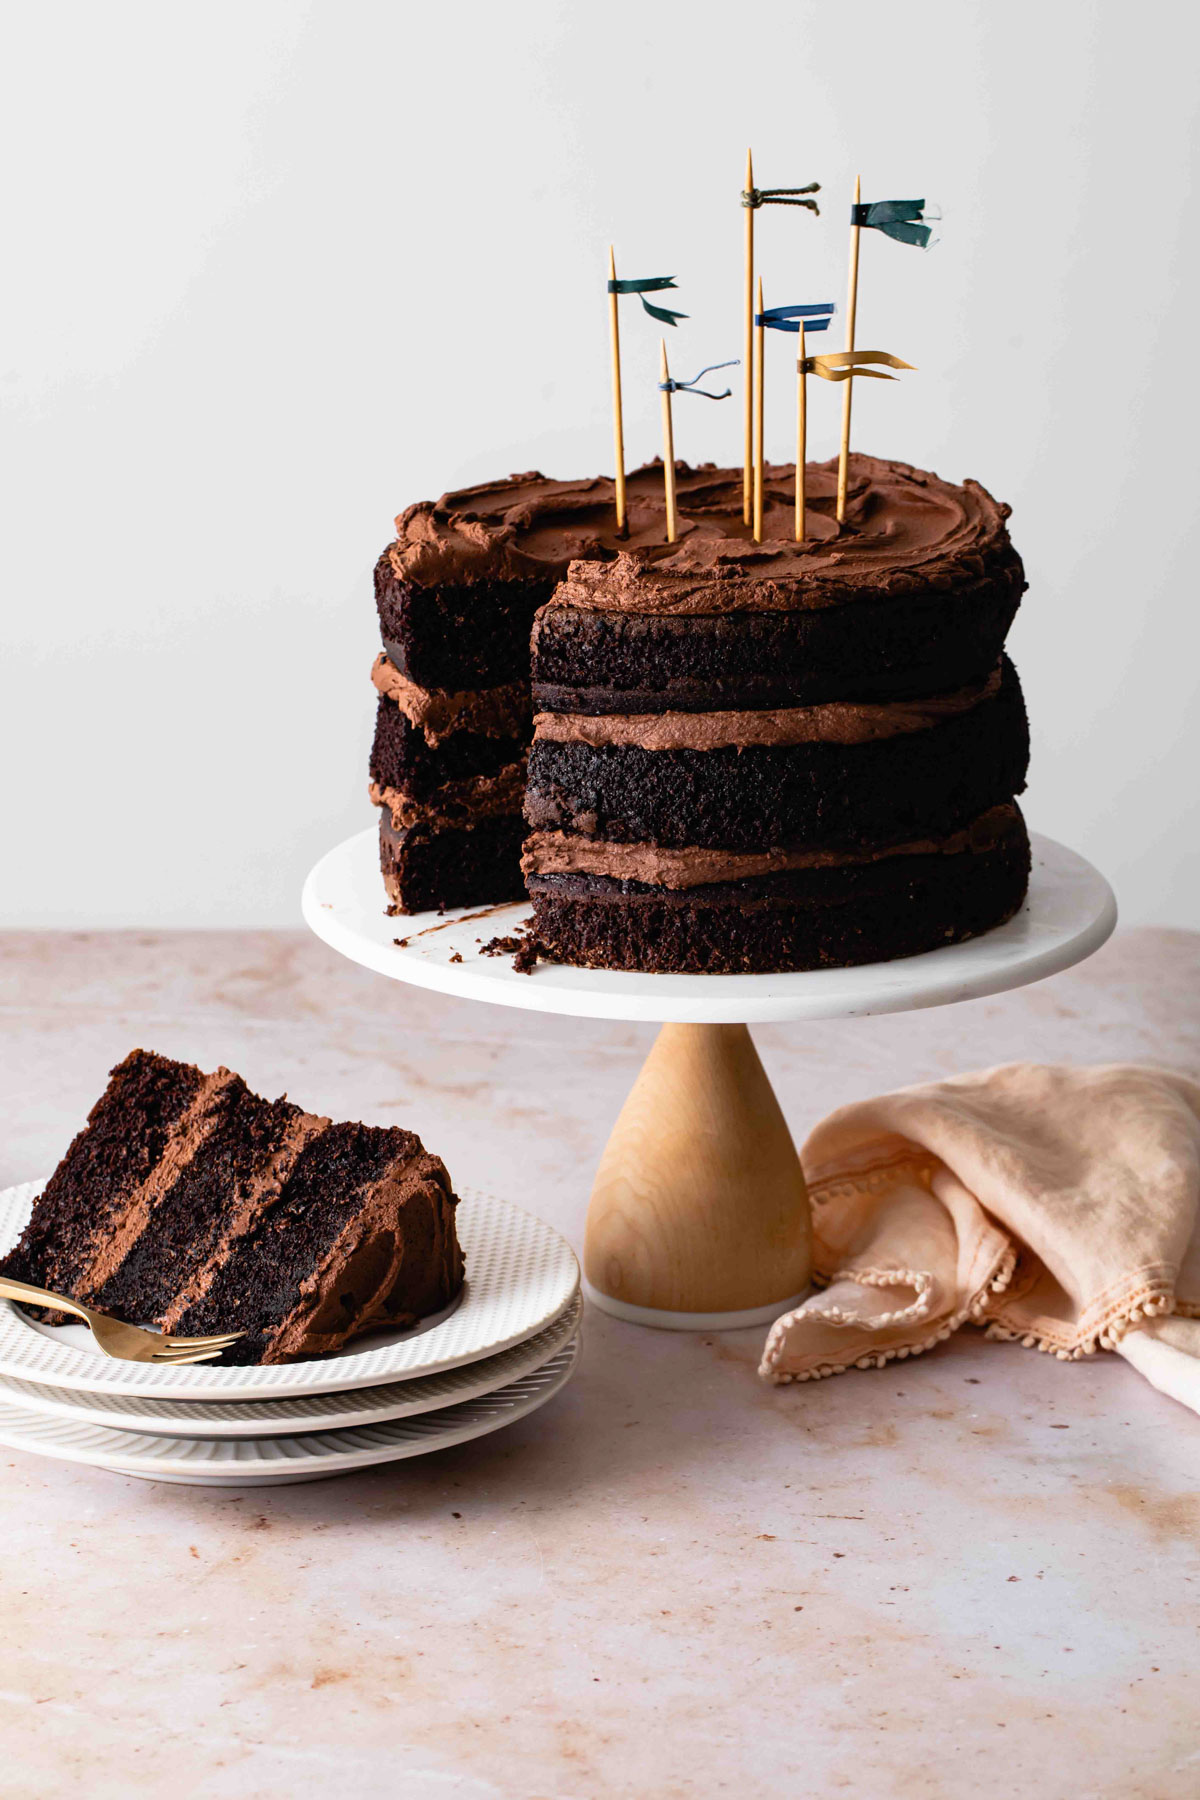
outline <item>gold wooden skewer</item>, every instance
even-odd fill
[[[843,401],[837,496],[837,519],[840,524],[845,518],[851,421],[853,378],[852,374],[843,383]],[[856,311],[859,259],[860,227],[852,222],[851,231],[845,350],[853,352],[855,345]],[[859,205],[861,194],[861,177],[856,177],[854,192],[854,206]]]
[[[753,438],[752,415],[753,308],[754,288],[754,207],[744,203],[745,222],[744,359],[744,454],[743,521],[749,526],[752,518],[752,450]],[[752,154],[748,148],[746,160],[745,193],[751,193],[754,185]]]
[[[755,329],[754,360],[754,460],[753,512],[753,536],[756,543],[762,543],[764,487],[764,372],[765,326],[761,324]],[[758,313],[761,318],[763,310],[763,289],[760,277],[757,291]]]
[[[802,316],[798,323],[797,401],[796,465],[795,474],[795,540],[802,543],[806,535],[806,336],[804,321]]]
[[[619,537],[627,534],[626,490],[623,433],[623,412],[621,378],[618,296],[615,287],[609,294],[609,305],[613,416],[615,463],[615,488],[617,529]],[[614,252],[610,245],[609,260],[609,279],[615,285],[616,279]]]
[[[676,484],[673,434],[672,397],[669,388],[663,386],[661,394],[664,454],[664,475],[667,527],[667,542],[672,543],[676,542]],[[661,343],[660,366],[660,383],[666,383],[670,380],[665,338]]]

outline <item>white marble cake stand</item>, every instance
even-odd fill
[[[454,995],[536,1011],[663,1024],[663,1028],[620,1115],[598,1170],[588,1215],[584,1256],[585,1288],[595,1304],[626,1320],[680,1329],[721,1329],[768,1322],[804,1296],[810,1274],[810,1216],[802,1173],[790,1135],[747,1030],[747,1024],[869,1015],[943,1005],[1024,986],[1080,962],[1104,944],[1116,922],[1116,902],[1107,881],[1084,859],[1051,839],[1033,835],[1033,872],[1027,902],[1012,921],[982,937],[906,959],[851,968],[764,975],[641,974],[540,964],[531,975],[516,972],[510,955],[484,957],[480,945],[511,933],[530,916],[527,903],[388,918],[379,868],[376,831],[369,828],[330,851],[311,871],[301,896],[305,921],[332,948],[385,976]]]

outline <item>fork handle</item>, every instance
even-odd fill
[[[67,1311],[87,1321],[90,1317],[89,1310],[68,1297],[45,1290],[0,1274],[0,1298],[52,1307],[56,1310]]]

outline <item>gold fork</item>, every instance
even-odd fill
[[[108,1356],[116,1359],[176,1366],[211,1360],[244,1335],[240,1332],[198,1337],[173,1337],[124,1323],[89,1308],[70,1298],[0,1275],[0,1298],[49,1307],[76,1315],[89,1326],[100,1349]]]

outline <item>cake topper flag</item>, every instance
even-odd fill
[[[846,353],[854,352],[860,239],[862,229],[877,230],[899,242],[923,248],[930,243],[931,231],[926,221],[926,200],[898,200],[861,203],[861,179],[856,177],[850,222],[851,234],[847,310]],[[837,495],[837,521],[844,522],[847,496],[853,381],[855,375],[875,372],[858,367],[851,359],[836,375],[826,372],[826,378],[844,380],[844,390]],[[872,360],[879,360],[884,353],[876,353]]]
[[[737,359],[707,366],[688,381],[678,381],[671,378],[668,365],[666,343],[664,338],[660,344],[660,379],[658,386],[662,399],[664,481],[667,519],[667,542],[675,543],[677,535],[677,520],[672,401],[674,392],[687,392],[718,401],[730,397],[732,391],[728,388],[720,393],[712,393],[695,385],[707,374],[718,369],[737,365]]]
[[[680,318],[687,318],[688,315],[667,308],[655,306],[644,297],[646,293],[675,288],[677,284],[673,277],[665,277],[618,280],[611,276],[607,287],[610,294],[621,295],[635,294],[641,297],[642,306],[648,315],[661,322],[675,326]]]
[[[756,211],[764,205],[782,205],[797,206],[818,214],[819,206],[810,196],[820,191],[820,184],[816,182],[793,188],[757,189],[754,184],[752,153],[747,150],[745,184],[741,194],[741,204],[745,211],[744,340],[744,364],[746,372],[744,395],[744,450],[743,521],[749,525],[752,520],[753,468],[753,383],[755,258],[754,253],[754,219]]]
[[[928,248],[932,234],[930,225],[925,222],[925,199],[883,201],[864,204],[857,202],[853,205],[851,223],[859,228],[877,229],[897,241],[923,248]]]
[[[806,333],[827,330],[836,309],[833,302],[774,307],[762,310],[755,315],[755,324],[762,328],[799,333],[797,406],[797,441],[795,479],[795,541],[802,542],[806,534],[805,501],[806,425],[806,374],[810,372],[805,349]]]
[[[794,481],[795,495],[795,514],[794,535],[797,543],[803,542],[806,536],[807,378],[806,320],[802,314],[798,319],[797,402],[795,467]]]
[[[830,302],[805,305],[784,306],[767,309],[755,317],[755,323],[771,329],[795,333],[802,329],[812,332],[827,329],[836,310],[835,304]]]
[[[806,330],[817,331],[826,330],[836,309],[833,302],[786,305],[768,309],[764,307],[762,282],[759,278],[757,290],[757,308],[753,315],[755,334],[755,364],[753,374],[753,410],[754,472],[752,506],[753,537],[756,543],[762,541],[765,473],[764,444],[765,334],[767,329],[799,333],[802,341]],[[797,538],[803,538],[803,462],[798,460],[796,479],[797,487]],[[805,434],[806,395],[802,388],[798,395],[797,439]]]
[[[662,322],[674,326],[687,315],[654,305],[645,298],[645,294],[674,288],[676,284],[673,277],[660,277],[617,280],[614,252],[610,245],[608,283],[611,363],[615,464],[615,491],[618,534],[624,536],[627,530],[627,514],[625,474],[618,299],[622,294],[638,294],[648,315]]]

